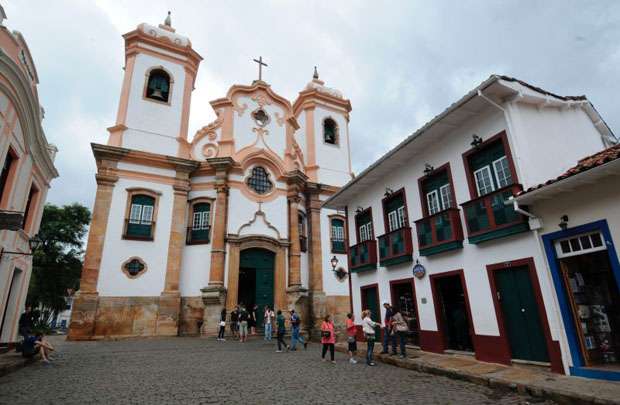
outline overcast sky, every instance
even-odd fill
[[[620,131],[620,1],[410,1],[217,1],[7,0],[2,2],[8,17],[7,26],[22,33],[28,42],[40,78],[39,95],[46,112],[43,124],[48,140],[59,147],[56,163],[61,176],[53,182],[48,201],[59,205],[77,201],[92,207],[95,193],[95,166],[89,143],[107,141],[107,128],[115,123],[124,65],[124,44],[121,36],[143,22],[160,24],[171,9],[172,23],[178,33],[189,36],[195,50],[203,56],[193,97],[190,121],[190,138],[199,128],[215,119],[208,101],[224,96],[231,84],[250,84],[256,77],[256,65],[251,58],[262,55],[269,65],[263,75],[275,91],[292,101],[311,78],[314,64],[327,85],[341,90],[353,103],[350,126],[354,172],[361,170],[493,73],[511,75],[561,95],[587,95],[616,134]]]

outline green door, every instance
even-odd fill
[[[376,322],[381,323],[381,316],[379,303],[378,296],[378,292],[377,287],[362,288],[362,311],[367,309],[371,311],[371,319]],[[376,338],[379,339],[381,338],[381,327],[375,327]]]
[[[257,327],[262,327],[264,310],[266,305],[273,309],[274,299],[274,262],[275,256],[273,252],[262,249],[248,249],[241,252],[240,263],[240,268],[253,269],[255,273],[254,298],[254,303],[247,303],[249,306],[255,303],[258,307],[256,315],[257,319]]]
[[[530,277],[530,272],[528,266],[495,271],[495,279],[498,292],[498,297],[502,310],[505,328],[507,333],[513,359],[545,362],[549,362],[545,338],[543,332],[537,303],[534,295]]]

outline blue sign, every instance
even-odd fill
[[[416,260],[416,263],[413,268],[413,272],[414,276],[420,279],[423,278],[426,273],[426,271],[425,267],[418,262]]]

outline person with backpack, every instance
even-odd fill
[[[296,351],[296,345],[298,341],[304,345],[304,349],[307,349],[307,343],[304,338],[300,334],[301,320],[300,316],[296,313],[294,309],[290,309],[290,320],[292,328],[291,345],[290,351]]]
[[[367,352],[366,361],[368,366],[375,366],[375,363],[373,361],[373,355],[375,340],[375,327],[380,326],[380,324],[374,321],[370,318],[371,310],[364,310],[362,313],[362,328],[366,339],[367,345]]]
[[[249,315],[244,306],[242,305],[240,310],[239,317],[239,332],[240,342],[244,343],[245,342],[247,341],[248,329],[248,325]]]
[[[399,339],[400,353],[400,358],[406,358],[406,349],[405,347],[407,336],[409,329],[406,321],[402,315],[398,307],[394,307],[393,309],[392,326],[393,324],[392,333]],[[396,349],[394,345],[393,346],[394,353]]]
[[[322,361],[326,361],[325,356],[329,348],[331,361],[335,365],[335,345],[336,341],[334,324],[331,319],[331,315],[329,314],[325,316],[321,326],[321,332],[322,354]]]
[[[284,336],[286,332],[285,319],[283,315],[281,310],[278,310],[276,318],[277,334],[277,348],[276,352],[281,354],[283,345],[288,352],[289,347],[284,340]]]
[[[238,337],[239,323],[239,306],[235,306],[235,307],[232,312],[231,310],[230,319],[230,329],[232,334],[234,338]]]

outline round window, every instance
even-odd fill
[[[250,188],[255,192],[260,195],[267,194],[272,190],[273,184],[269,178],[269,174],[262,166],[257,166],[252,169],[251,174],[247,179],[246,182],[249,188]]]
[[[264,127],[265,126],[269,123],[270,119],[268,114],[267,114],[262,108],[257,110],[252,113],[252,116],[255,121],[260,127]]]

